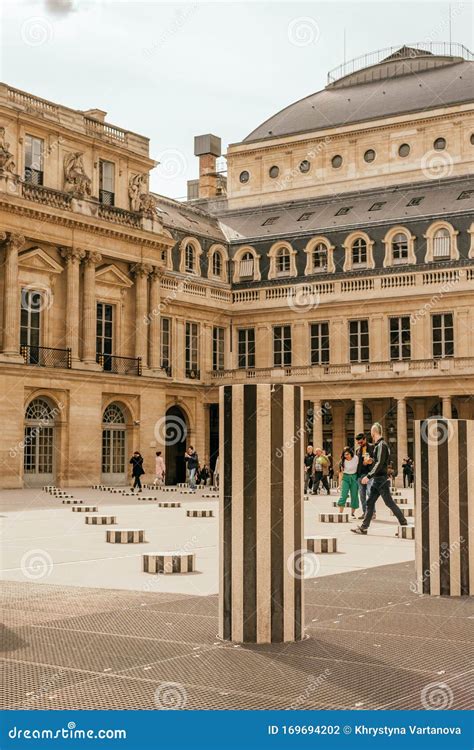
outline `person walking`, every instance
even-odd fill
[[[355,512],[359,506],[359,491],[357,477],[358,458],[350,447],[346,446],[343,450],[340,463],[340,470],[342,474],[340,497],[338,501],[339,513],[343,513],[347,499],[350,493],[351,501],[351,518],[355,520]]]
[[[365,515],[361,525],[350,530],[354,533],[362,535],[366,535],[373,516],[377,499],[381,496],[385,504],[393,513],[397,519],[400,525],[407,526],[407,521],[402,512],[393,499],[391,495],[390,484],[388,477],[388,473],[390,453],[389,448],[382,436],[383,433],[381,424],[377,422],[372,425],[371,432],[371,436],[374,443],[374,450],[373,463],[367,475],[361,479],[361,483],[368,484],[371,480],[371,485],[368,493],[367,502],[367,507]]]
[[[322,449],[318,447],[315,452],[315,455],[313,463],[313,494],[318,494],[320,485],[321,483],[329,496],[330,490],[328,482],[328,478],[329,462]]]
[[[357,476],[359,491],[359,499],[362,510],[362,514],[359,516],[359,520],[363,519],[366,511],[367,503],[367,494],[370,484],[361,483],[362,478],[368,474],[373,463],[374,448],[373,444],[368,443],[365,433],[359,433],[355,438],[357,445],[356,454],[358,458]],[[373,517],[375,519],[375,512]]]
[[[304,458],[304,495],[308,494],[312,486],[312,480],[313,464],[315,456],[314,455],[313,444],[308,444]]]
[[[165,478],[166,469],[164,460],[162,456],[162,451],[157,451],[155,461],[155,476],[154,485],[160,485],[164,484]]]
[[[196,476],[199,464],[198,454],[194,450],[193,446],[189,446],[185,454],[185,462],[186,462],[189,474],[189,487],[191,491],[196,492]]]
[[[411,487],[412,481],[413,472],[412,467],[413,462],[409,457],[405,457],[402,463],[403,479],[403,488]]]
[[[132,465],[132,476],[133,480],[132,493],[137,486],[138,488],[138,492],[142,493],[141,477],[145,472],[143,468],[143,458],[139,452],[135,451],[132,456],[129,463]]]

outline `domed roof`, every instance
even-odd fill
[[[262,123],[244,139],[245,143],[289,135],[320,130],[379,118],[473,101],[474,81],[474,64],[460,56],[434,55],[428,51],[405,46],[385,57],[375,64],[362,68],[357,68],[356,60],[341,67],[339,77],[331,80],[325,89],[304,98],[288,106]],[[473,56],[466,50],[466,56]],[[351,71],[344,76],[346,70]]]

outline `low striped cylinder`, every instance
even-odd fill
[[[166,552],[159,552],[143,555],[143,572],[155,574],[164,574],[187,573],[195,571],[195,553],[190,554],[178,552],[168,551]]]
[[[342,513],[323,513],[318,515],[318,521],[322,523],[345,523],[349,522],[349,514],[344,512]]]
[[[189,517],[213,517],[214,513],[214,511],[209,509],[204,509],[200,510],[187,510],[185,514]]]
[[[404,507],[403,505],[400,509],[404,516],[404,517],[409,518],[414,518],[415,516],[415,508],[411,507]]]
[[[199,496],[203,498],[214,499],[218,499],[219,496],[218,493],[212,493],[214,494],[207,493],[203,493]]]
[[[166,502],[160,502],[158,503],[158,507],[163,508],[180,508],[182,503],[178,502],[168,502],[164,501]]]
[[[333,500],[332,506],[336,508],[336,507],[340,507],[337,500],[335,500],[334,502]],[[350,502],[346,502],[345,505],[346,508],[348,508],[352,505],[351,504]]]
[[[157,501],[157,497],[149,496],[139,496],[136,498],[140,501]]]
[[[132,529],[128,530],[122,529],[117,530],[106,530],[106,542],[120,544],[141,543],[145,542],[145,534],[144,530]]]
[[[305,538],[307,551],[319,554],[330,553],[337,553],[337,537],[310,536]]]
[[[70,509],[74,512],[98,512],[98,507],[96,506],[75,506]]]
[[[394,499],[397,505],[405,505],[409,503],[409,499],[406,497],[398,497]]]
[[[111,516],[98,515],[94,516],[85,516],[85,523],[89,525],[111,525],[116,524],[116,516]]]
[[[74,505],[83,503],[83,500],[73,499],[63,499],[62,502],[64,504],[72,504]]]
[[[219,606],[219,635],[222,640],[246,643],[275,643],[299,641],[303,638],[303,580],[304,554],[302,494],[304,434],[302,388],[290,385],[247,384],[220,387],[220,500],[219,527],[220,555]]]
[[[416,527],[415,550],[416,575],[419,593],[431,595],[468,596],[474,594],[474,420],[433,418],[415,422],[415,523]]]
[[[415,526],[411,525],[407,525],[401,526],[401,524],[398,528],[398,535],[400,539],[411,539],[411,540],[415,539]]]
[[[161,487],[160,489],[165,492],[175,492],[177,491],[177,487]]]

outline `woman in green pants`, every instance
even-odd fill
[[[347,499],[350,493],[351,501],[351,518],[355,519],[355,512],[359,505],[359,490],[357,476],[358,458],[350,447],[345,447],[341,455],[340,470],[342,473],[342,479],[340,497],[338,501],[339,513],[343,513]]]

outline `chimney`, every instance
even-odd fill
[[[212,198],[218,196],[219,177],[216,171],[216,158],[221,156],[221,139],[215,135],[209,134],[196,136],[194,140],[194,154],[199,157],[199,198]]]

